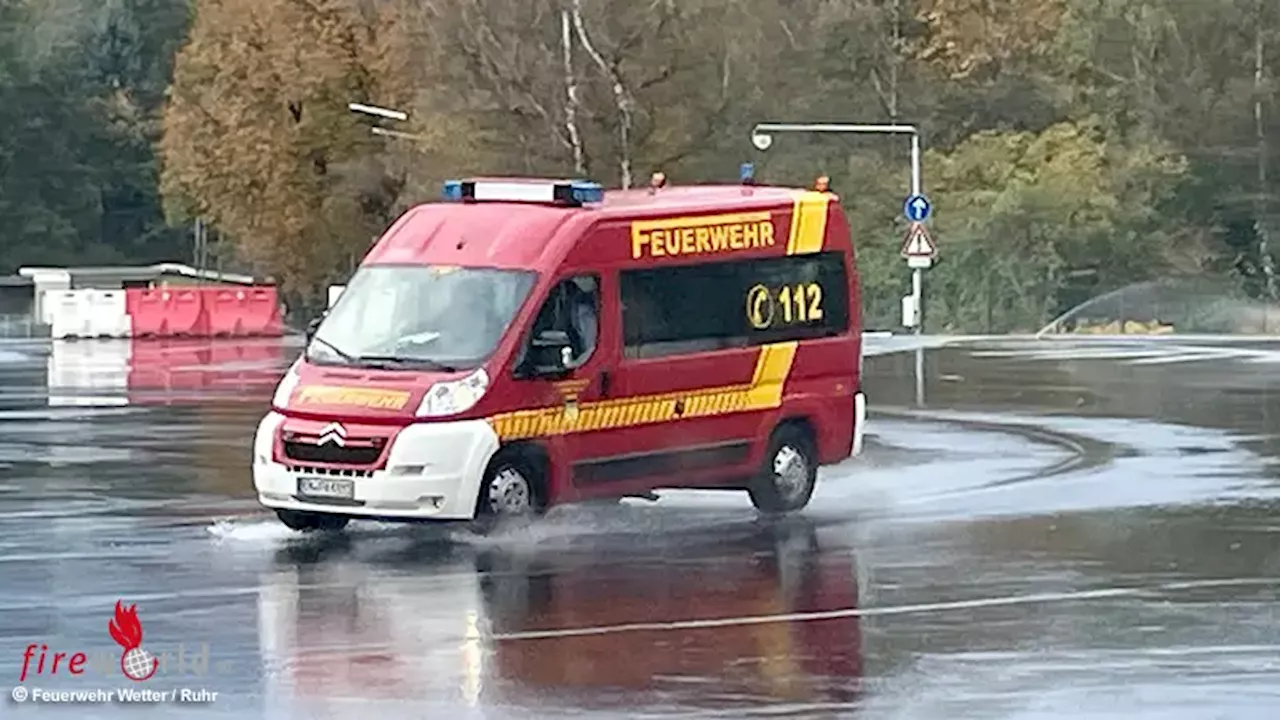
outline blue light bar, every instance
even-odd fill
[[[515,202],[578,206],[585,204],[603,202],[605,189],[597,183],[582,180],[537,182],[521,180],[516,181],[495,179],[491,180],[453,180],[445,182],[442,189],[442,198],[447,201],[462,202]]]
[[[571,195],[577,204],[594,203],[604,202],[604,189],[600,184],[587,181],[574,181],[570,186]]]

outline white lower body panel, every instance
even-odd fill
[[[296,471],[272,460],[276,433],[285,417],[272,411],[260,423],[254,443],[253,478],[260,502],[268,508],[394,519],[468,520],[473,518],[481,482],[488,463],[500,445],[491,425],[482,420],[424,423],[416,423],[402,429],[393,440],[385,468],[359,477]],[[351,479],[354,484],[354,495],[351,501],[330,501],[298,498],[298,482],[300,477],[323,477],[327,479]]]

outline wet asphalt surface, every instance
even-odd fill
[[[888,353],[866,360],[873,421],[866,456],[823,471],[815,500],[805,513],[774,524],[757,521],[744,494],[665,493],[659,502],[562,509],[534,526],[483,539],[451,528],[357,524],[341,537],[297,537],[256,507],[248,471],[250,438],[279,375],[299,350],[290,341],[131,346],[126,342],[8,343],[0,351],[0,690],[201,689],[218,694],[211,702],[67,704],[0,699],[0,717],[429,717],[1270,718],[1280,712],[1280,379],[1280,343],[1137,339],[1072,341],[989,340],[940,345],[921,352],[924,383],[915,383],[916,352]],[[162,659],[157,675],[142,684],[125,680],[107,626],[117,599],[137,604],[145,649]],[[47,667],[20,682],[25,647],[88,656],[80,676]],[[913,338],[869,342],[869,353],[912,344]]]

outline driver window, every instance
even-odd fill
[[[579,367],[589,359],[597,344],[599,309],[599,282],[596,276],[584,275],[563,279],[549,294],[534,323],[533,334],[549,330],[558,330],[568,333],[573,354],[569,367]]]

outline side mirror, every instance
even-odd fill
[[[567,332],[556,330],[546,330],[537,334],[531,339],[528,366],[533,376],[542,377],[553,377],[565,374],[573,355],[571,343]]]
[[[305,333],[305,339],[307,344],[310,344],[318,328],[326,315],[323,314],[313,319],[308,324]]]

